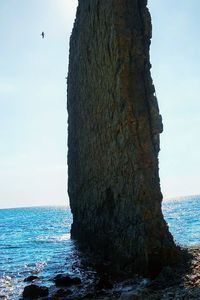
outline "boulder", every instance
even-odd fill
[[[33,298],[31,299],[42,297],[48,296],[49,291],[48,288],[44,286],[40,286],[32,284],[32,285],[27,286],[24,288],[23,295],[23,299],[28,298]]]
[[[109,281],[109,279],[105,277],[101,277],[98,282],[96,287],[101,290],[102,289],[111,289],[113,288],[113,284]]]
[[[59,288],[61,289],[58,289],[55,295],[57,297],[65,297],[72,294],[72,291],[68,289],[67,290],[63,288]]]
[[[58,286],[66,286],[77,285],[81,284],[81,279],[78,277],[72,277],[68,275],[62,274],[58,274],[54,279],[54,281],[57,287]]]
[[[28,276],[28,277],[24,279],[24,282],[31,282],[35,280],[39,279],[39,277],[34,275],[30,275],[32,276]]]

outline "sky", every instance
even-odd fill
[[[149,0],[149,7],[152,16],[153,30],[153,34],[151,50],[152,74],[155,86],[161,114],[162,114],[164,126],[164,131],[161,135],[161,149],[159,157],[160,163],[160,170],[161,186],[164,198],[171,198],[183,195],[191,195],[200,194],[200,177],[199,173],[200,161],[200,141],[199,137],[200,123],[200,58],[199,60],[200,46],[199,32],[200,24],[200,0]]]
[[[76,12],[77,0],[0,0],[0,38],[1,42],[0,71],[0,208],[45,205],[68,205],[67,186],[67,139],[66,80],[68,64],[69,46],[69,40]],[[149,8],[152,14],[153,34],[151,49],[152,75],[154,82],[164,125],[164,131],[161,136],[160,168],[161,186],[164,198],[168,198],[186,195],[200,194],[199,184],[200,148],[199,130],[200,126],[200,103],[199,99],[200,91],[200,62],[199,58],[200,48],[199,30],[200,26],[200,0],[149,0]],[[40,35],[42,31],[46,32],[44,40]]]

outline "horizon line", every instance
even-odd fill
[[[51,208],[55,207],[62,208],[60,207],[66,208],[70,208],[69,204],[63,205],[60,204],[56,205],[57,204],[53,205],[52,204],[50,205],[46,204],[48,205],[38,205],[28,206],[24,206],[8,207],[0,207],[0,210],[5,209],[20,209],[25,208],[23,209],[36,208],[49,208],[47,207]]]
[[[0,207],[0,210],[7,209],[20,209],[25,208],[23,209],[34,208],[40,208],[44,207],[49,208],[47,207],[53,208],[57,207],[59,208],[63,207],[64,208],[69,208],[70,210],[70,205],[68,204],[64,205],[63,203],[62,205],[60,204],[55,205],[51,204],[50,205],[46,204],[48,205],[41,205],[25,206],[8,207]],[[191,195],[178,196],[166,198],[163,198],[162,202],[163,201],[169,201],[183,200],[189,198],[191,198],[200,197],[200,194],[189,194]]]

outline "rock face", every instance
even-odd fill
[[[165,265],[170,264],[176,261],[178,252],[174,244],[173,239],[163,218],[161,207],[162,196],[160,188],[158,169],[159,135],[162,131],[162,120],[160,115],[150,72],[149,51],[152,27],[150,15],[146,6],[148,1],[142,0],[79,0],[76,18],[70,43],[70,52],[68,82],[68,111],[69,115],[68,144],[68,158],[69,178],[68,187],[71,209],[73,214],[72,237],[85,244],[96,253],[100,253],[105,258],[111,260],[113,265],[118,268],[146,274],[156,273]]]

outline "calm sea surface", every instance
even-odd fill
[[[72,216],[68,208],[60,207],[42,207],[38,208],[28,208],[6,209],[0,210],[0,296],[5,295],[9,299],[15,300],[19,299],[25,285],[24,280],[27,276],[35,274],[40,278],[39,284],[50,286],[52,285],[52,279],[56,274],[64,272],[72,272],[71,268],[73,264],[77,259],[77,254],[73,243],[70,239],[70,227],[72,220]],[[199,244],[200,240],[200,197],[195,196],[173,201],[163,201],[163,212],[172,233],[177,243],[183,245],[192,245]]]

